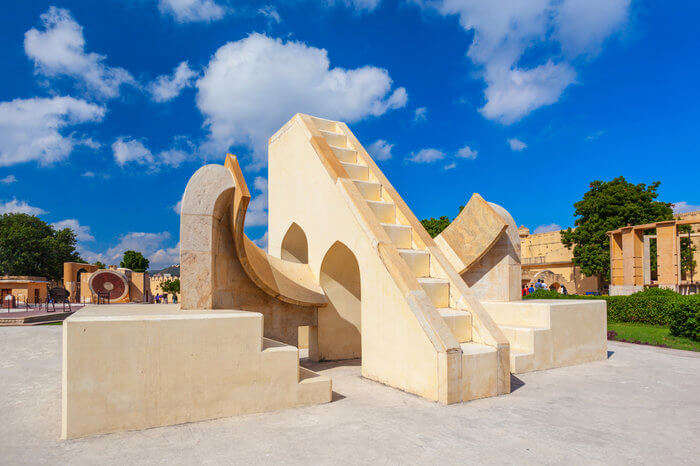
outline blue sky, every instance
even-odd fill
[[[0,81],[0,212],[18,211],[39,214],[45,221],[76,229],[83,257],[115,264],[124,249],[141,249],[158,268],[178,261],[179,218],[175,207],[191,174],[204,163],[221,163],[227,150],[239,155],[256,197],[250,205],[248,235],[263,242],[266,220],[266,138],[298,111],[347,122],[419,218],[454,214],[474,191],[509,210],[518,223],[539,230],[573,225],[573,203],[583,195],[590,181],[623,175],[633,183],[661,180],[661,200],[676,203],[677,211],[700,209],[698,131],[700,119],[698,3],[625,0],[517,0],[485,2],[476,0],[361,0],[254,2],[215,0],[122,0],[42,2],[6,2],[0,21],[0,60],[4,65]]]

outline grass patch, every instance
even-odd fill
[[[643,344],[693,351],[700,351],[700,342],[692,340],[688,338],[671,336],[669,332],[669,327],[645,324],[631,323],[608,322],[608,340],[625,341],[633,343]]]

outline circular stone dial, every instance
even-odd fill
[[[95,294],[102,293],[108,293],[110,300],[117,300],[122,298],[128,293],[128,285],[125,278],[117,272],[106,270],[94,272],[90,280],[90,288]]]

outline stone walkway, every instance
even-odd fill
[[[700,354],[610,342],[608,361],[521,375],[514,382],[511,395],[444,407],[360,377],[359,360],[341,365],[327,363],[312,367],[332,377],[336,394],[333,403],[310,407],[67,441],[58,440],[60,427],[61,326],[0,327],[0,463],[5,464],[162,464],[174,465],[245,464],[522,464],[697,464],[700,457]]]

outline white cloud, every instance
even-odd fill
[[[700,211],[700,205],[696,205],[690,204],[685,201],[680,201],[673,204],[673,213],[676,214],[686,213],[696,211]]]
[[[181,23],[198,22],[209,22],[221,19],[227,14],[228,10],[212,0],[159,0],[159,8],[162,13],[172,15],[176,21]]]
[[[517,121],[538,108],[558,101],[565,89],[576,81],[576,73],[572,65],[576,57],[584,54],[592,57],[599,51],[604,41],[624,27],[629,14],[630,0],[512,0],[506,1],[460,0],[416,0],[419,4],[433,8],[444,15],[457,15],[463,29],[474,34],[468,57],[481,68],[481,75],[486,83],[485,97],[486,103],[480,110],[485,117],[507,124]],[[521,65],[521,59],[532,47],[539,47],[540,56],[544,55],[541,64]]]
[[[524,142],[516,138],[510,138],[512,139],[508,139],[508,143],[512,151],[521,151],[527,148],[527,144]]]
[[[432,148],[427,148],[419,151],[419,152],[411,154],[408,160],[415,163],[430,163],[434,162],[438,160],[444,159],[445,155],[444,153],[436,149]]]
[[[82,174],[83,177],[92,178],[96,177],[95,176],[95,173],[91,171],[87,171]]]
[[[389,144],[386,140],[380,139],[371,144],[368,148],[368,153],[375,159],[373,160],[382,161],[390,159],[392,155],[391,151],[395,144]]]
[[[172,206],[173,210],[178,215],[182,214],[181,213],[182,207],[182,199],[180,199],[176,204]]]
[[[386,70],[370,66],[353,69],[331,68],[326,50],[315,48],[300,42],[285,42],[256,33],[236,42],[230,42],[219,48],[209,63],[203,75],[197,82],[197,105],[205,117],[205,125],[209,132],[208,142],[203,147],[210,153],[220,155],[232,145],[239,144],[254,148],[254,164],[259,167],[266,165],[266,149],[268,137],[297,112],[350,122],[357,121],[369,116],[379,116],[391,109],[403,107],[407,101],[406,90],[401,87],[392,90],[392,80]]]
[[[268,18],[268,22],[274,22],[278,24],[281,22],[281,18],[276,8],[272,5],[268,5],[258,9],[258,13]]]
[[[65,219],[51,224],[55,229],[60,230],[66,228],[72,229],[76,236],[77,240],[82,242],[87,241],[94,241],[94,236],[92,236],[89,226],[81,225],[77,219]]]
[[[340,3],[351,9],[352,9],[359,13],[371,12],[375,10],[381,1],[382,0],[322,0],[325,4],[331,6]]]
[[[29,205],[26,201],[19,201],[16,199],[12,199],[14,200],[4,202],[0,201],[0,214],[13,213],[22,213],[32,215],[39,215],[47,213],[47,212],[40,208]]]
[[[598,139],[603,135],[605,134],[605,131],[601,130],[599,130],[587,136],[586,139],[588,141],[593,141]]]
[[[537,108],[554,103],[558,101],[564,89],[574,82],[576,74],[572,67],[564,63],[555,64],[550,61],[545,64],[528,70],[516,69],[507,69],[496,67],[487,69],[485,76],[488,85],[485,91],[487,103],[479,110],[487,119],[497,120],[505,124],[510,124],[517,121]]]
[[[161,269],[176,264],[180,264],[180,244],[179,242],[173,247],[166,247],[157,250],[148,256],[149,262],[149,269]]]
[[[122,84],[137,84],[132,76],[123,68],[106,66],[103,62],[105,57],[95,53],[86,53],[82,28],[73,18],[68,10],[52,7],[40,17],[44,31],[33,28],[25,33],[24,46],[25,52],[33,61],[37,72],[49,77],[62,76],[69,76],[80,81],[90,90],[104,97],[116,97]]]
[[[73,134],[63,136],[59,130],[81,124],[98,122],[104,117],[105,111],[103,107],[70,97],[18,99],[7,102],[0,102],[0,167],[36,160],[43,164],[49,164],[66,158],[77,144],[91,146],[95,143],[88,138],[81,138]]]
[[[268,240],[268,232],[266,231],[262,236],[256,239],[252,240],[257,246],[264,250],[268,249],[267,248]]]
[[[193,86],[197,73],[190,68],[187,61],[183,61],[176,67],[171,75],[162,75],[157,77],[153,82],[148,85],[149,92],[150,92],[154,101],[159,102],[166,102],[178,96],[185,88]]]
[[[97,259],[107,263],[118,264],[126,250],[134,250],[140,252],[151,261],[149,268],[161,268],[175,263],[179,263],[179,243],[173,247],[167,247],[167,243],[171,238],[170,233],[166,231],[158,233],[136,232],[131,232],[121,236],[117,244],[101,254],[93,253]]]
[[[115,161],[122,167],[129,163],[134,163],[142,165],[149,165],[151,169],[156,169],[161,165],[167,165],[173,167],[177,167],[187,160],[193,157],[192,153],[193,145],[187,138],[179,136],[175,138],[175,146],[159,152],[155,154],[140,141],[129,137],[121,136],[112,145],[112,150]]]
[[[455,168],[456,167],[456,163],[452,162],[452,163],[447,164],[442,168],[445,170],[451,170]]]
[[[477,151],[472,149],[468,146],[464,146],[463,148],[459,149],[456,155],[457,157],[467,159],[474,159],[477,157],[478,153]]]
[[[256,177],[254,180],[254,189],[259,193],[253,197],[249,204],[246,215],[245,222],[246,227],[260,226],[267,225],[268,213],[267,215],[268,200],[267,179],[263,177]]]
[[[557,224],[553,223],[552,224],[542,225],[536,227],[533,233],[534,234],[550,232],[561,230],[561,226]]]
[[[428,120],[427,119],[427,108],[425,107],[420,107],[415,109],[414,114],[414,122],[419,122]]]
[[[631,0],[564,0],[557,9],[554,20],[556,28],[556,35],[565,53],[572,57],[582,54],[594,55],[599,53],[604,41],[622,27],[628,20]]]
[[[12,174],[10,174],[5,177],[1,179],[0,178],[0,183],[7,184],[11,184],[17,182],[17,178]]]
[[[143,143],[137,140],[123,137],[119,137],[112,145],[112,149],[115,161],[121,166],[123,166],[128,163],[133,162],[140,164],[154,164],[154,159],[150,150],[145,147]]]

